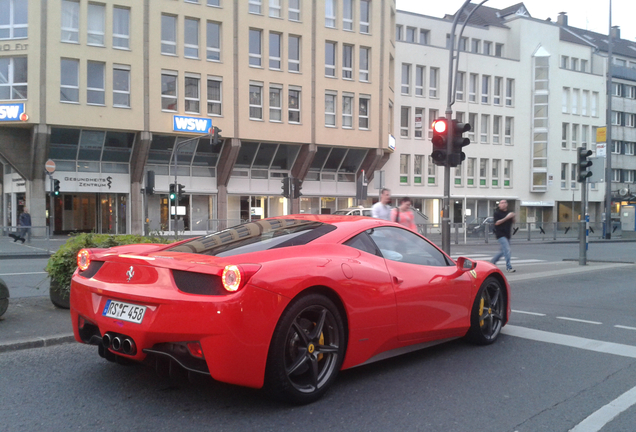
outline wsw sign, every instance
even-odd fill
[[[173,131],[177,132],[181,132],[208,133],[212,127],[212,119],[208,118],[188,117],[175,115],[173,118]]]
[[[21,115],[25,112],[24,108],[24,103],[18,103],[16,104],[0,104],[0,121],[21,121]]]

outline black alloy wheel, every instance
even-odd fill
[[[305,404],[313,402],[322,396],[335,379],[343,362],[346,342],[344,327],[340,312],[330,299],[318,294],[310,294],[293,301],[283,313],[274,333],[269,351],[266,375],[266,387],[278,399],[297,404]]]
[[[504,289],[500,281],[494,277],[488,277],[483,283],[478,292],[471,313],[471,325],[466,337],[470,342],[480,345],[486,345],[495,342],[499,335],[503,326],[506,309],[506,301]]]

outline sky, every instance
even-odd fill
[[[566,12],[568,16],[568,25],[608,35],[610,0],[527,0],[523,2],[532,17],[543,20],[549,18],[556,22],[559,12]],[[441,18],[446,14],[453,14],[460,8],[465,0],[397,0],[397,9],[408,11]],[[611,0],[612,6],[612,26],[619,26],[622,39],[636,41],[636,0]],[[497,9],[502,9],[520,2],[520,0],[489,0],[482,6],[488,6]],[[472,2],[478,4],[478,0]]]

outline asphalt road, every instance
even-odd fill
[[[569,431],[613,401],[636,387],[636,323],[632,308],[636,301],[636,292],[633,288],[636,270],[634,265],[605,268],[591,266],[582,271],[575,263],[563,264],[538,262],[519,265],[520,271],[510,276],[513,313],[511,321],[496,344],[486,347],[476,347],[459,340],[399,357],[342,372],[334,386],[323,399],[309,406],[293,407],[270,401],[263,392],[218,383],[205,379],[177,384],[158,378],[152,370],[143,366],[125,366],[109,363],[98,357],[95,347],[70,344],[0,354],[0,386],[3,390],[3,402],[0,406],[0,431],[32,431],[98,430],[115,431],[155,430],[276,431],[405,431],[508,431],[512,432]],[[587,431],[631,431],[636,423],[636,404],[609,421],[602,418],[603,429],[580,429]]]
[[[0,276],[5,282],[9,288],[11,297],[14,298],[40,296],[49,296],[49,282],[48,275],[44,270],[48,260],[47,258],[40,258],[28,257],[20,259],[0,259]]]

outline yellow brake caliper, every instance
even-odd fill
[[[319,343],[321,346],[324,345],[324,335],[325,334],[321,333],[319,341]],[[320,361],[322,360],[323,356],[322,352],[321,354],[318,355],[317,360]]]
[[[484,306],[484,301],[483,296],[480,301],[479,313],[479,317],[481,318],[483,314]],[[480,322],[480,326],[481,328],[484,324],[484,320],[481,320]]]

